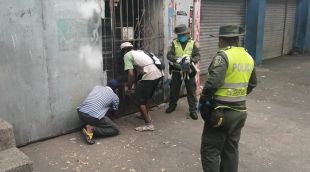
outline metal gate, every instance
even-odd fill
[[[124,70],[123,58],[120,54],[120,47],[121,43],[128,41],[132,43],[135,49],[141,49],[151,51],[159,55],[163,55],[164,50],[163,43],[163,34],[162,30],[163,26],[162,20],[163,16],[162,17],[163,12],[158,11],[162,9],[162,1],[150,0],[105,0],[105,15],[102,21],[102,33],[103,55],[103,65],[105,72],[106,70],[108,79],[115,78],[121,81],[124,89],[124,84],[127,78],[127,74]],[[123,89],[119,93],[121,101],[120,114],[127,114],[135,111],[135,106],[130,102],[133,102],[130,97],[126,97]],[[153,103],[161,103],[163,100],[163,88],[155,92]]]
[[[200,22],[201,29],[200,34],[200,48],[201,58],[200,62],[201,74],[206,74],[209,65],[213,57],[218,50],[218,38],[214,38],[209,36],[211,34],[217,34],[220,26],[232,24],[237,25],[244,27],[245,25],[246,1],[247,0],[202,0],[201,3],[201,11]],[[240,40],[243,46],[243,36]]]
[[[296,0],[267,0],[266,7],[265,21],[264,34],[263,57],[265,59],[276,57],[286,54],[293,48],[294,26],[295,22],[296,4]]]

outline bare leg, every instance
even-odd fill
[[[94,127],[88,124],[85,126],[87,132],[89,133],[93,133],[94,131]]]
[[[151,117],[148,112],[148,109],[146,105],[140,105],[139,108],[140,112],[142,115],[144,119],[145,123],[145,125],[144,126],[140,126],[134,129],[137,131],[154,131],[154,125],[152,123]]]
[[[148,112],[148,108],[147,105],[140,105],[139,108],[140,112],[142,115],[146,124],[150,124],[152,121],[151,122],[151,117]]]

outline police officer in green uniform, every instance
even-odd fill
[[[169,106],[166,110],[166,113],[170,113],[174,111],[177,105],[177,102],[179,98],[179,94],[181,85],[183,80],[184,80],[187,92],[187,98],[189,106],[189,110],[191,118],[195,120],[198,120],[197,111],[196,83],[195,76],[197,72],[194,65],[200,60],[200,56],[199,52],[198,45],[193,39],[191,39],[189,30],[185,24],[181,24],[175,27],[175,33],[177,34],[177,38],[172,41],[171,45],[170,50],[167,55],[167,59],[170,61],[169,70],[172,75],[172,79],[170,85],[170,99]],[[182,76],[182,72],[180,63],[180,59],[187,56],[190,57],[190,65],[191,71],[188,76]]]
[[[218,33],[220,34],[215,37],[219,37],[219,46],[220,50],[213,59],[213,60],[208,69],[208,73],[209,75],[205,84],[199,101],[199,110],[205,122],[202,136],[201,149],[201,157],[203,169],[206,172],[238,172],[238,146],[242,129],[245,123],[247,115],[246,110],[246,95],[250,93],[257,84],[254,62],[252,58],[243,47],[238,47],[239,37],[240,35],[244,35],[244,29],[234,25],[221,26]],[[210,35],[214,37],[215,35]]]

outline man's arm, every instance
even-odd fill
[[[115,115],[116,111],[118,110],[119,104],[119,98],[115,93],[112,97],[112,101],[111,106],[109,110],[111,114],[111,115]]]
[[[250,77],[249,84],[248,82],[247,94],[251,93],[253,89],[257,86],[257,80],[255,67],[254,67]]]
[[[200,58],[199,45],[195,40],[192,52],[192,57],[191,58],[192,60],[195,64],[199,62]]]
[[[118,109],[119,103],[119,99],[117,95],[115,94],[113,97],[112,103],[112,107],[111,107],[113,111],[117,111]]]
[[[199,102],[201,103],[199,104],[203,104],[206,102],[211,100],[214,94],[224,83],[224,81],[228,65],[227,62],[227,58],[221,55],[218,55],[213,58],[212,62],[209,67],[208,71],[209,75],[202,91]]]
[[[128,78],[127,85],[128,90],[131,90],[132,88],[133,82],[134,84],[135,77],[134,70],[133,69],[129,69],[127,70],[128,74]]]
[[[167,59],[172,62],[176,62],[175,53],[175,49],[174,44],[172,41],[170,48],[170,49],[167,54]]]
[[[131,89],[135,79],[134,67],[133,56],[131,52],[129,52],[124,55],[124,70],[127,71],[127,87],[129,91]]]

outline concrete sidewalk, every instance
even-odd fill
[[[157,131],[140,133],[133,130],[137,126],[143,124],[143,121],[136,118],[132,115],[121,118],[115,121],[122,128],[119,136],[97,140],[97,144],[90,146],[86,145],[79,132],[66,135],[42,142],[35,143],[21,148],[34,162],[35,171],[49,172],[68,171],[91,171],[114,172],[124,171],[135,172],[160,172],[164,171],[179,172],[202,172],[200,157],[200,139],[203,126],[203,120],[194,121],[189,118],[187,113],[188,109],[187,100],[184,98],[179,101],[179,105],[173,114],[164,114],[165,106],[157,107],[151,112],[154,122]],[[240,162],[239,166],[240,172],[303,172],[310,171],[310,136],[310,109],[309,105],[310,99],[310,56],[286,56],[275,59],[264,61],[263,65],[257,67],[259,85],[248,98],[248,118],[240,142]]]

